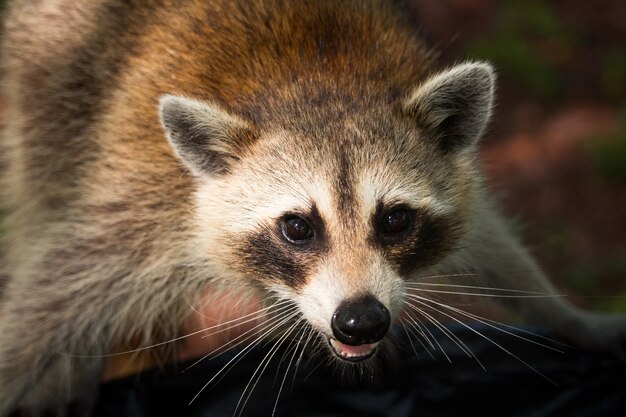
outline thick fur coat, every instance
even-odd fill
[[[491,115],[495,77],[489,64],[467,63],[442,71],[435,67],[433,53],[421,42],[417,28],[400,5],[385,1],[109,0],[21,0],[10,3],[5,17],[1,50],[4,131],[1,138],[2,202],[6,214],[3,241],[0,366],[0,417],[19,405],[42,410],[84,399],[86,409],[99,377],[101,358],[117,343],[147,344],[176,336],[192,304],[212,285],[238,287],[294,302],[303,318],[324,338],[332,336],[331,316],[343,301],[359,294],[372,294],[397,318],[403,306],[407,282],[428,273],[477,272],[486,286],[553,294],[540,269],[509,233],[484,192],[475,147]],[[583,345],[610,349],[624,338],[624,320],[582,314],[558,297],[515,299],[509,304],[526,316]],[[295,217],[304,219],[315,232],[303,245],[289,244],[278,226]],[[400,210],[409,216],[410,224],[402,236],[391,236],[384,230],[388,216]]]

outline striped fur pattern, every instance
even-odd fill
[[[475,147],[492,114],[494,70],[486,63],[463,63],[448,69],[436,69],[434,55],[423,43],[402,5],[390,1],[282,0],[98,0],[83,2],[64,0],[18,0],[8,4],[1,50],[2,96],[6,106],[2,139],[2,203],[7,213],[3,246],[6,281],[3,285],[0,324],[0,417],[19,405],[41,411],[85,398],[85,410],[97,385],[102,355],[118,344],[147,344],[178,336],[181,324],[201,295],[213,287],[235,288],[296,303],[300,315],[321,335],[330,336],[330,318],[341,301],[362,293],[374,294],[397,317],[402,309],[407,283],[419,275],[479,272],[486,285],[550,293],[554,291],[528,253],[511,237],[484,190]],[[510,304],[531,320],[547,325],[582,344],[610,347],[624,334],[624,322],[581,313],[559,298],[518,300]],[[411,208],[416,225],[399,240],[381,239],[379,220],[396,207]],[[315,230],[315,242],[299,247],[286,243],[279,222],[287,215],[303,216]],[[509,271],[528,271],[522,278]]]

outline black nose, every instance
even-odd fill
[[[388,309],[372,295],[366,295],[357,298],[344,301],[337,309],[332,318],[331,325],[335,338],[340,342],[349,345],[355,346],[368,343],[374,343],[380,341],[386,334],[390,325],[390,314]]]

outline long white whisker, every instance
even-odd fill
[[[416,335],[413,331],[413,325],[409,322],[407,326],[402,326],[408,338],[410,344],[415,354],[415,355],[419,357],[419,355],[412,340],[414,337],[419,342],[424,349],[424,351],[428,353],[433,360],[435,359],[433,353],[428,349],[426,345],[421,338]],[[427,341],[431,344],[430,340]]]
[[[438,327],[441,332],[449,338],[452,342],[456,344],[459,349],[464,352],[467,356],[474,357],[481,366],[482,368],[482,363],[477,359],[469,347],[457,336],[450,330],[443,325],[436,317],[421,309],[415,307],[417,312],[423,315],[435,325]]]
[[[434,279],[440,278],[461,277],[476,277],[480,275],[477,273],[455,273],[453,274],[444,274],[434,275],[422,276],[414,278],[415,280]]]
[[[480,276],[480,272],[472,272],[468,273],[459,273],[443,274],[422,276],[414,277],[413,280],[430,279],[442,278],[459,277],[476,277]],[[521,270],[507,271],[507,274],[526,274],[540,272],[540,270],[536,269],[527,269]]]
[[[307,337],[307,338],[302,346],[301,352],[299,356],[295,366],[292,384],[295,384],[295,381],[299,366],[303,358],[306,347],[309,343],[315,331],[313,327],[309,325],[309,331]]]
[[[291,333],[296,327],[299,322],[298,320],[296,323],[292,324],[276,342],[261,361],[259,365],[255,370],[250,380],[246,386],[235,408],[235,414],[240,417],[257,384],[274,356]],[[253,383],[252,388],[249,387]],[[246,397],[244,401],[244,396]]]
[[[441,345],[438,340],[427,327],[426,328],[432,339],[436,344],[439,348],[439,349],[450,363],[452,362],[451,359],[445,351]],[[417,308],[416,307],[411,305],[412,304],[406,304],[410,307],[411,307],[417,312],[423,315],[441,331],[441,327],[437,322],[437,321],[426,315]]]
[[[465,323],[453,316],[444,312],[443,310],[435,309],[440,313],[460,324],[469,330],[477,335],[493,344],[504,352],[508,354],[516,359],[521,363],[548,381],[555,385],[558,385],[545,375],[536,369],[516,355],[498,343]],[[434,307],[421,300],[432,301],[419,296],[416,300],[414,297],[414,301],[418,303],[427,307],[433,308]],[[450,307],[448,306],[442,305],[442,307]],[[438,305],[441,304],[434,302]]]
[[[298,349],[299,344],[301,343],[304,337],[306,331],[306,327],[302,327],[302,329],[300,337],[294,348],[293,353],[285,371],[285,374],[281,382],[275,403],[273,409],[272,413],[272,417],[275,415],[280,397],[282,391],[290,369],[296,356]],[[299,323],[304,321],[302,318]]]
[[[483,370],[487,370],[484,365],[467,345],[457,336],[453,332],[448,329],[442,324],[434,317],[416,306],[409,304],[415,311],[427,318],[434,325],[445,335],[454,343],[458,346],[460,350],[464,352],[468,356],[473,358]]]
[[[410,322],[419,333],[426,341],[429,345],[432,350],[436,349],[431,339],[435,339],[432,333],[427,327],[422,325],[421,321],[416,317],[412,315],[409,311],[406,311]],[[430,338],[427,336],[430,335]]]
[[[270,334],[277,328],[278,328],[291,319],[297,316],[298,312],[297,311],[284,318],[274,325],[262,335],[257,339],[257,341],[251,344],[239,352],[224,365],[198,392],[191,400],[188,404],[192,404],[203,391],[217,378],[228,368],[230,364],[237,360],[237,358],[241,357],[251,350],[255,346],[262,341],[265,336]]]
[[[254,342],[253,342],[248,346],[243,349],[248,351],[243,355],[239,357],[221,377],[215,381],[215,384],[219,383],[242,359],[256,346],[260,344],[267,336],[276,330],[274,326],[273,328],[257,337]],[[285,322],[280,322],[279,327],[285,324]],[[294,316],[287,318],[287,321],[291,320]],[[246,337],[246,341],[253,337],[251,336],[247,338]],[[242,342],[238,343],[237,345],[244,343]],[[218,356],[225,352],[223,352],[216,356]],[[235,346],[231,347],[234,348]],[[297,314],[294,315],[297,316]]]
[[[253,317],[241,322],[238,322],[233,325],[223,329],[220,329],[214,332],[201,336],[204,338],[210,337],[216,334],[232,329],[244,324],[255,321],[259,319],[258,315],[257,317]],[[283,305],[276,309],[277,310],[271,313],[274,315],[284,312],[286,310],[290,310],[294,306],[288,303]],[[217,325],[215,327],[219,327],[222,325]],[[226,324],[228,323],[223,323]]]
[[[510,325],[494,320],[458,309],[460,313],[464,313],[468,317],[473,319],[477,321],[482,320],[494,324],[498,330],[504,331],[496,326],[499,326],[523,333],[556,344],[566,347],[570,346],[560,341],[551,338],[528,330],[518,327]],[[562,353],[559,349],[553,349],[556,351]],[[452,305],[448,307],[453,308]],[[546,346],[546,347],[550,348],[550,346]]]
[[[288,301],[284,300],[273,304],[269,306],[257,311],[238,318],[223,322],[221,322],[204,329],[206,331],[215,329],[219,329],[217,333],[231,329],[243,324],[256,320],[266,312],[275,307],[277,312],[282,310],[290,305]],[[203,315],[193,308],[191,309],[202,317],[211,319],[212,320],[216,320]],[[211,334],[203,337],[208,337],[216,333]],[[221,328],[224,326],[229,326],[227,327]]]
[[[306,381],[323,363],[320,359],[311,370],[303,379],[303,381]],[[310,363],[311,358],[321,350],[323,349],[323,348],[322,344],[319,344],[316,348],[311,356],[307,362],[307,364]]]
[[[568,347],[567,344],[559,341],[537,333],[533,332],[514,326],[506,324],[477,315],[461,310],[459,311],[465,313],[468,317],[478,321],[482,320],[489,323],[494,324],[497,329],[504,332],[499,326],[506,328],[532,336],[552,343],[560,345],[564,347]],[[560,350],[555,348],[551,348],[560,353],[564,353]],[[543,346],[542,343],[538,345]],[[551,346],[544,346],[549,348]]]
[[[259,337],[256,332],[263,332],[270,327],[271,327],[279,320],[286,315],[293,313],[296,309],[295,305],[291,307],[277,316],[270,318],[246,331],[225,343],[225,344],[214,349],[197,360],[182,371],[185,372],[207,358],[227,345],[230,345],[228,349],[214,356],[214,359],[223,353],[238,346],[255,337]],[[261,337],[265,336],[264,332]],[[251,333],[248,337],[244,337]],[[257,328],[262,327],[262,330]],[[233,344],[232,343],[238,341],[237,343]]]
[[[424,349],[424,350],[428,352],[424,343],[411,332],[411,335],[409,332],[408,326],[406,325],[402,327],[405,333],[413,351],[416,356],[419,357],[419,355],[412,340],[412,337],[415,337],[420,343]]]
[[[460,309],[422,297],[412,294],[409,296],[414,299],[416,297],[424,301],[425,301],[437,304],[439,306],[455,312],[459,314],[472,319],[491,328],[498,330],[504,333],[525,341],[529,342],[542,347],[561,353],[563,353],[563,351],[551,346],[542,343],[517,334],[511,332],[507,330],[501,328],[493,324],[481,317],[464,311]]]
[[[493,298],[549,298],[564,297],[564,295],[558,295],[554,294],[550,295],[529,295],[507,294],[490,294],[474,292],[460,292],[456,291],[436,290],[431,289],[419,288],[418,291],[423,292],[434,293],[447,294],[469,296],[475,296]]]
[[[280,358],[277,362],[277,366],[276,373],[278,374],[282,365],[285,361],[288,356],[292,354],[297,347],[297,343],[296,345],[295,343],[288,346],[283,353]],[[276,383],[277,378],[277,374],[275,377],[274,383]],[[298,318],[298,322],[302,321],[304,319]],[[299,336],[294,336],[294,339],[298,337]],[[297,331],[299,329],[293,329]]]
[[[451,287],[473,289],[487,290],[496,291],[516,293],[523,294],[533,295],[556,296],[562,296],[564,295],[553,294],[533,291],[512,289],[492,287],[478,286],[457,284],[435,283],[409,282],[407,282],[406,285],[411,286],[416,286],[447,287]]]
[[[227,324],[238,320],[243,319],[248,317],[270,309],[278,305],[290,303],[290,300],[279,300],[259,310],[247,314],[238,318],[228,321],[219,324]],[[199,310],[192,305],[188,304],[189,308],[193,311],[199,316],[211,320],[216,320],[216,318],[207,316]],[[275,298],[274,296],[269,296],[259,301],[260,304],[262,304],[266,301]]]
[[[215,329],[228,324],[243,320],[251,316],[259,316],[266,310],[275,306],[277,304],[272,304],[272,305],[251,313],[245,315],[235,319],[191,332],[184,335],[161,342],[129,350],[100,355],[77,355],[65,352],[54,352],[63,355],[78,358],[104,358],[120,356],[135,353],[169,344]],[[243,322],[235,324],[232,328],[244,323],[255,320],[257,318],[253,318]]]

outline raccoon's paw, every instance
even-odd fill
[[[626,363],[626,316],[614,316],[586,313],[581,316],[576,327],[575,325],[568,337],[579,347],[590,350],[611,352]]]

